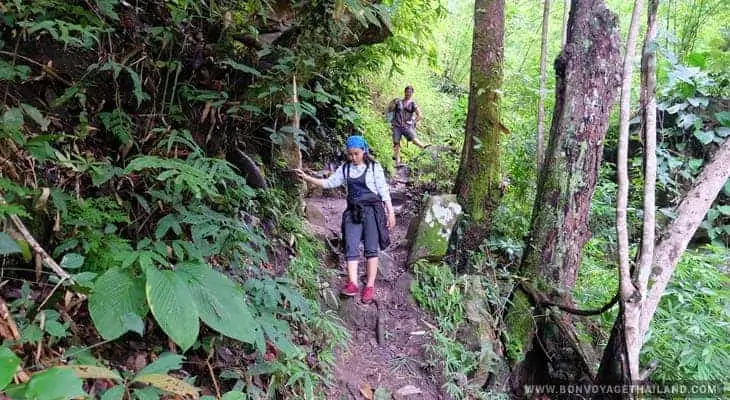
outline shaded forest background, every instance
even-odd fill
[[[191,395],[196,386],[234,398],[274,396],[314,398],[334,361],[333,350],[348,340],[334,313],[319,303],[328,294],[320,262],[324,247],[303,228],[298,187],[290,174],[292,146],[314,170],[340,161],[343,140],[352,130],[363,130],[380,162],[392,172],[389,128],[382,117],[386,105],[410,83],[425,116],[418,133],[443,148],[437,156],[406,145],[403,154],[415,175],[417,190],[432,194],[450,191],[458,168],[466,115],[474,3],[416,0],[375,3],[355,1],[139,1],[98,0],[94,1],[0,2],[0,94],[3,104],[0,132],[0,232],[2,336],[0,386],[9,398],[45,398],[56,387],[54,396],[102,395],[106,398],[158,398],[165,391]],[[658,90],[660,118],[658,208],[662,225],[717,143],[730,136],[729,6],[718,0],[664,1],[660,7]],[[643,364],[656,363],[656,379],[725,379],[730,365],[730,278],[730,184],[726,184],[681,264],[661,304],[642,352]],[[474,256],[475,275],[511,275],[510,268],[519,263],[535,197],[536,123],[542,10],[529,0],[507,4],[502,115],[507,131],[502,140],[502,173],[506,190],[492,222],[493,234]],[[455,274],[447,264],[416,264],[414,296],[439,322],[433,361],[441,366],[444,390],[455,398],[486,396],[475,380],[463,385],[457,377],[477,377],[488,356],[463,343],[464,300],[472,276]],[[591,207],[592,236],[585,249],[574,299],[582,308],[600,307],[616,293],[615,176],[617,114],[609,130],[600,180]],[[584,341],[599,349],[605,345],[616,311],[580,320]],[[556,3],[551,13],[548,60],[554,60],[561,48],[564,4]],[[524,344],[519,339],[530,326],[512,325],[505,341],[510,362],[519,362]],[[635,123],[631,146],[633,184],[641,184],[641,147]],[[631,192],[629,233],[640,236],[641,193]],[[620,1],[606,2],[618,16],[624,38],[632,6]],[[483,294],[493,306],[506,304],[505,288],[486,287]],[[554,70],[548,67],[546,110],[553,107]],[[211,370],[211,357],[223,358],[225,366]]]

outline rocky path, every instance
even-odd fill
[[[406,235],[410,223],[416,212],[414,204],[406,185],[407,169],[399,168],[397,174],[390,182],[397,223],[391,234],[392,247],[381,253],[381,266],[376,284],[376,304],[363,305],[358,297],[340,299],[339,312],[352,338],[347,348],[338,353],[333,381],[326,394],[326,399],[443,399],[437,372],[425,356],[426,346],[429,342],[432,323],[427,315],[417,307],[410,294],[410,288],[413,277],[406,265],[408,246]],[[341,215],[346,206],[344,197],[314,196],[306,200],[310,223],[319,236],[329,237],[335,243],[339,238]],[[339,270],[331,284],[336,291],[346,280],[342,258],[336,264],[329,267]],[[377,339],[378,315],[383,325],[381,344]],[[361,288],[364,284],[365,276],[364,263],[360,263]]]

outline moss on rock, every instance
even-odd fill
[[[410,264],[420,259],[425,259],[431,261],[438,261],[442,259],[446,253],[450,236],[454,226],[458,218],[462,213],[462,208],[456,200],[456,195],[441,195],[429,197],[426,201],[423,209],[417,222],[417,227],[409,238],[411,246],[408,262]]]

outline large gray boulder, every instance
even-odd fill
[[[458,218],[462,213],[462,208],[458,203],[454,194],[430,196],[426,201],[417,219],[409,232],[408,239],[411,245],[408,261],[409,265],[421,259],[432,261],[440,261],[446,253],[450,236]]]

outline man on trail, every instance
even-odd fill
[[[412,142],[420,148],[427,148],[431,144],[425,144],[418,139],[416,135],[416,124],[421,118],[420,109],[416,103],[412,100],[413,92],[413,87],[409,85],[405,89],[403,98],[392,101],[389,106],[387,112],[391,123],[393,144],[393,159],[395,160],[396,166],[401,165],[400,152],[400,146],[401,136],[405,136],[407,140]]]

